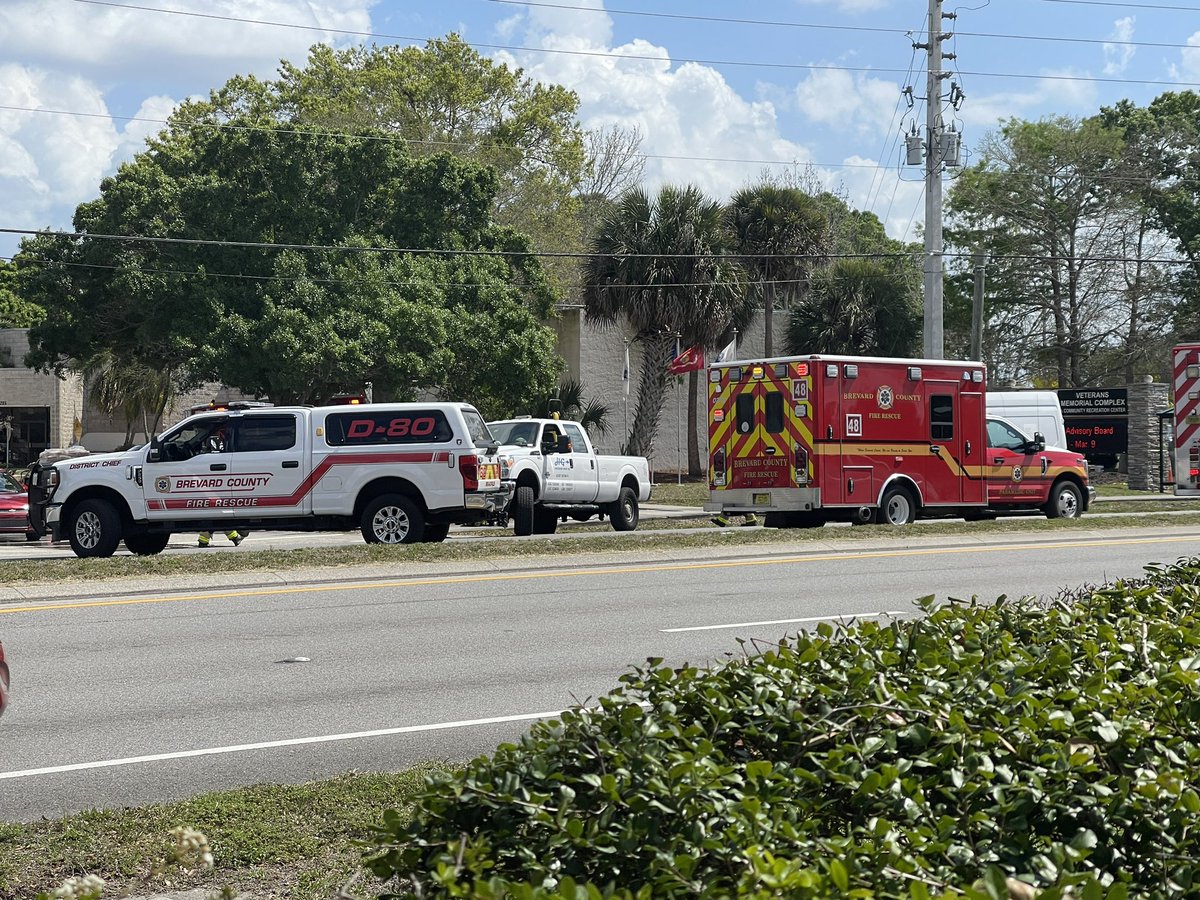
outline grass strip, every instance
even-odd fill
[[[361,850],[357,842],[366,838],[368,827],[381,821],[383,810],[394,807],[407,817],[411,798],[421,788],[425,775],[448,767],[430,763],[392,774],[349,774],[301,785],[259,785],[235,790],[207,793],[179,802],[104,811],[96,810],[34,823],[0,823],[0,899],[25,900],[56,887],[67,877],[94,873],[107,881],[105,896],[137,895],[198,888],[215,893],[227,886],[256,896],[328,900],[349,880],[360,874],[374,888],[372,876],[360,872]],[[156,874],[171,845],[169,830],[183,824],[205,833],[214,858],[213,868],[187,873],[173,868]],[[354,894],[372,894],[376,891],[351,888]]]
[[[751,545],[791,545],[830,541],[893,542],[901,545],[913,537],[936,535],[971,537],[990,534],[1048,534],[1063,537],[1086,531],[1102,531],[1133,527],[1194,527],[1200,525],[1200,513],[1160,513],[1138,514],[1131,510],[1129,515],[1085,516],[1080,520],[1010,519],[974,523],[923,521],[899,530],[880,526],[801,529],[717,529],[703,520],[691,520],[694,526],[685,533],[649,529],[614,536],[606,526],[581,527],[577,535],[548,539],[534,537],[501,541],[451,541],[441,544],[395,545],[354,544],[286,550],[271,550],[85,559],[15,560],[0,567],[0,584],[54,584],[127,578],[164,577],[178,575],[227,575],[231,573],[306,568],[345,568],[368,565],[555,557],[564,561],[585,553],[644,555],[672,550]],[[688,520],[661,520],[666,528],[677,528]]]

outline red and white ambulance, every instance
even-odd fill
[[[768,527],[815,527],[830,521],[879,522],[903,526],[918,517],[960,516],[983,519],[1002,511],[1040,510],[1050,517],[1074,518],[1087,509],[1092,495],[1085,458],[1073,452],[1046,448],[1042,435],[1024,436],[1016,426],[986,412],[986,370],[980,362],[813,355],[718,363],[708,366],[709,464],[710,500],[704,509],[725,514],[764,513]]]

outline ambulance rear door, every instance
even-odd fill
[[[1177,345],[1172,352],[1173,388],[1175,401],[1174,432],[1175,436],[1173,461],[1175,494],[1181,496],[1200,496],[1200,344]]]

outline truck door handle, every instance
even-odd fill
[[[970,455],[972,451],[972,446],[969,440],[965,442],[965,455]]]
[[[996,465],[1002,465],[1004,462],[1004,458],[1000,457],[994,457],[992,462]]]
[[[227,467],[225,463],[216,463],[210,465],[210,471],[225,471]]]
[[[939,454],[941,449],[939,445],[935,444],[930,444],[930,452],[935,455]]]
[[[282,468],[299,468],[299,460],[286,460],[282,462]]]
[[[574,465],[574,464],[573,460],[569,460],[569,467],[573,469]]]
[[[776,448],[769,446],[764,448],[764,452],[768,455],[774,455],[776,452]]]

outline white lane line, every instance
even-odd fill
[[[300,738],[156,754],[5,772],[0,772],[0,780],[21,778],[141,764],[153,762],[232,753],[387,736],[551,718],[561,715],[562,710],[391,728],[331,735]]]
[[[659,629],[663,633],[672,633],[715,630],[786,624],[795,624],[817,622],[831,622],[852,619],[871,619],[883,616],[899,617],[906,614],[899,611],[884,611],[841,615],[800,618],[699,626]]]

